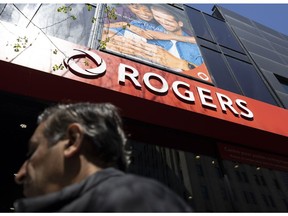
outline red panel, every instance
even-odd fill
[[[62,63],[64,55],[54,56],[46,59],[42,56],[51,56],[51,47],[44,48],[33,44],[26,53],[22,52],[20,57],[13,61],[19,65],[4,61],[0,62],[1,71],[0,76],[0,89],[5,91],[12,92],[46,100],[61,101],[108,101],[114,103],[122,108],[125,116],[145,122],[172,128],[225,141],[227,141],[262,149],[268,151],[288,155],[288,131],[286,125],[288,121],[288,111],[284,109],[245,97],[170,73],[142,64],[106,53],[94,50],[107,64],[107,71],[102,77],[94,78],[80,77],[67,70],[52,71],[52,65]],[[219,93],[223,94],[231,99],[237,112],[242,112],[235,104],[236,99],[241,99],[247,102],[247,108],[253,112],[254,120],[248,120],[240,116],[236,116],[228,109],[225,113],[222,109],[216,95]],[[160,75],[168,83],[169,89],[166,94],[157,94],[151,91],[143,82],[143,76],[149,72]],[[137,78],[142,88],[136,88],[130,80],[126,79],[124,84],[118,84],[118,71],[120,63],[135,68],[139,74]],[[190,85],[189,90],[194,93],[195,103],[190,103],[176,96],[171,88],[174,81],[181,81]],[[211,103],[216,109],[202,105],[197,90],[198,86],[210,91]],[[61,40],[58,47],[70,57],[73,53],[73,48],[80,48]],[[162,86],[160,80],[152,79],[150,84],[158,88]],[[80,59],[79,64],[85,67],[94,68],[95,64],[90,61],[88,66],[84,66],[86,61]],[[184,88],[179,90],[183,93]]]

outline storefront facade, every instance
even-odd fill
[[[276,81],[266,78],[270,74],[261,72],[268,69],[258,64],[256,59],[257,52],[245,47],[246,38],[237,36],[237,26],[229,23],[229,19],[236,20],[225,9],[215,8],[215,17],[203,13],[187,6],[163,5],[181,18],[186,32],[174,39],[186,49],[192,44],[200,54],[201,61],[186,58],[178,47],[176,64],[171,64],[176,58],[164,50],[166,44],[161,46],[162,40],[158,42],[140,39],[131,33],[121,32],[132,26],[117,27],[116,21],[102,20],[110,13],[117,16],[117,20],[123,22],[131,21],[131,25],[136,25],[136,19],[127,5],[91,5],[79,4],[66,6],[53,4],[40,4],[26,5],[2,4],[1,9],[1,37],[5,38],[0,42],[1,88],[2,92],[28,98],[45,103],[86,101],[97,102],[111,102],[120,107],[125,120],[132,152],[130,171],[158,179],[173,189],[198,211],[288,211],[288,183],[287,179],[288,163],[287,130],[284,123],[288,121],[286,96],[282,86],[288,76],[280,71],[276,76]],[[149,44],[146,52],[133,50],[137,45]],[[280,57],[283,62],[287,60],[286,47],[282,47]],[[155,31],[160,31],[155,21],[149,21],[149,25]],[[288,47],[287,36],[283,36],[280,41]],[[114,32],[115,37],[104,35],[105,30]],[[186,42],[189,36],[194,38],[194,42]],[[149,52],[151,47],[158,51],[153,53]],[[281,84],[275,89],[277,78]],[[152,11],[160,8],[149,6]],[[223,20],[226,12],[228,21]],[[162,61],[167,58],[172,61]]]

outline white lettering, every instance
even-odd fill
[[[190,85],[184,82],[180,81],[174,81],[172,85],[172,89],[175,94],[181,98],[185,100],[190,102],[194,102],[195,100],[195,98],[193,92],[189,91],[190,87]],[[185,90],[185,95],[184,95],[179,92],[179,88],[185,86],[183,87],[187,87],[188,90]]]
[[[235,116],[239,116],[239,113],[234,109],[232,100],[230,98],[223,94],[219,93],[216,92],[217,97],[221,107],[222,111],[224,111],[226,113],[227,110],[226,107],[228,108],[232,111]]]
[[[96,77],[106,72],[106,64],[104,60],[94,52],[77,49],[76,50],[82,53],[64,59],[64,63],[66,67],[74,73],[80,76],[92,76]],[[226,113],[228,108],[234,115],[238,117],[239,115],[243,118],[247,120],[253,120],[254,116],[253,112],[247,108],[247,102],[243,100],[239,99],[233,101],[227,96],[221,93],[215,92],[220,105],[223,112]],[[147,89],[148,89],[155,93],[159,94],[164,94],[168,93],[169,87],[168,82],[162,76],[152,72],[146,72],[143,77],[143,81]],[[134,68],[125,64],[120,63],[118,67],[118,84],[125,84],[126,79],[129,79],[136,88],[141,89],[142,87],[138,80],[139,76],[139,72]],[[190,84],[182,81],[174,81],[172,84],[172,91],[178,98],[182,99],[187,102],[195,102],[195,98],[194,94],[190,89]],[[211,90],[200,87],[196,87],[202,106],[215,110],[217,110],[217,106],[213,103],[213,99]],[[73,59],[80,58],[85,58],[87,57],[93,61],[97,63],[98,66],[94,68],[84,69],[80,67]],[[209,78],[206,74],[202,72],[198,72],[199,77],[204,80],[208,80]],[[235,105],[241,110],[239,112],[232,106]],[[157,85],[151,80],[153,79],[159,82]],[[180,88],[184,88],[184,90],[180,92]]]
[[[159,75],[154,73],[149,72],[144,75],[143,80],[145,84],[150,90],[155,92],[158,93],[167,93],[169,89],[168,83],[167,82],[163,77]],[[156,77],[157,80],[161,81],[162,85],[162,87],[160,89],[155,87],[151,85],[150,80],[151,77]]]
[[[217,107],[214,103],[213,105],[213,98],[211,96],[211,92],[210,90],[199,87],[197,87],[198,92],[200,99],[201,102],[203,106],[210,108],[217,109]],[[210,101],[212,102],[209,102]]]
[[[137,79],[138,79],[139,73],[136,69],[132,67],[125,64],[120,63],[119,65],[118,72],[118,82],[124,84],[125,84],[125,79],[127,76],[137,88],[141,88],[141,86]],[[127,73],[126,71],[132,71]]]
[[[245,112],[240,112],[240,115],[251,120],[254,118],[253,112],[246,107],[247,106],[247,102],[243,100],[239,99],[236,99],[236,103],[239,108],[243,111]]]

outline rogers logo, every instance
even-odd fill
[[[203,72],[198,72],[197,74],[199,78],[203,79],[201,80],[209,81],[209,77]]]
[[[79,54],[79,53],[64,59],[63,62],[66,68],[67,68],[72,72],[78,74],[76,75],[92,77],[103,75],[106,71],[106,63],[100,56],[93,52],[79,49],[73,49],[82,53]],[[94,68],[84,69],[79,66],[74,60],[75,59],[80,58],[84,58],[86,57],[88,58],[97,64],[98,66]]]

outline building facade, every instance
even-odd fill
[[[154,5],[126,4],[109,5],[99,4],[0,4],[0,29],[1,101],[3,149],[1,168],[4,174],[1,183],[0,211],[13,211],[13,200],[22,196],[21,189],[13,183],[13,175],[25,158],[26,143],[34,129],[37,115],[45,107],[53,103],[85,101],[98,102],[111,102],[119,106],[122,112],[132,154],[129,168],[129,172],[151,177],[161,181],[181,196],[198,212],[286,212],[288,208],[288,132],[286,124],[288,120],[288,36],[280,33],[215,4],[212,15],[204,13],[187,5]]]

